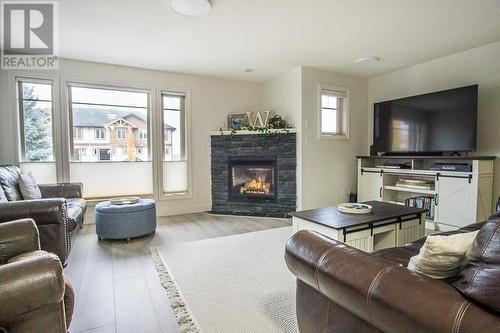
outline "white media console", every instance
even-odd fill
[[[424,198],[432,203],[432,218],[426,218],[426,227],[430,229],[447,231],[459,228],[472,223],[484,221],[492,214],[493,208],[492,188],[493,182],[493,164],[495,157],[489,156],[453,156],[449,157],[429,156],[401,157],[389,156],[358,156],[358,202],[376,200],[404,205],[410,202]],[[472,167],[470,172],[429,170],[434,163],[468,163]],[[427,188],[415,188],[400,185],[406,181],[425,182]],[[387,167],[388,165],[401,164],[405,163],[410,167],[400,169]]]

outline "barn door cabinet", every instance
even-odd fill
[[[492,190],[494,174],[493,170],[494,156],[483,156],[473,157],[469,156],[449,157],[424,156],[414,157],[382,157],[358,156],[358,201],[378,200],[403,205],[416,205],[424,198],[432,213],[426,218],[426,227],[435,230],[453,230],[469,224],[486,220],[493,212],[493,199]],[[459,163],[471,165],[469,171],[431,170],[431,166],[435,163]],[[401,186],[401,180],[418,180],[425,181],[427,188],[414,188]],[[406,164],[406,168],[393,168],[398,164]]]

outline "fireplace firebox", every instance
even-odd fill
[[[229,179],[230,201],[249,202],[254,201],[275,202],[277,190],[276,165],[276,159],[258,160],[260,159],[229,160]]]

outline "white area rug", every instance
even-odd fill
[[[152,255],[162,283],[169,296],[182,332],[227,333],[248,332],[257,333],[286,332],[298,332],[295,311],[295,278],[288,270],[284,261],[284,251],[286,242],[292,234],[291,226],[275,229],[204,240],[173,244],[151,249]]]

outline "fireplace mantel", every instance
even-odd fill
[[[290,128],[285,130],[283,129],[269,129],[268,132],[269,133],[285,134],[290,133],[295,133],[297,132],[295,128]],[[240,130],[232,134],[235,135],[258,135],[267,134],[258,131]],[[212,136],[215,135],[230,135],[232,131],[212,131],[208,133]]]

